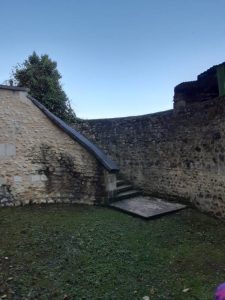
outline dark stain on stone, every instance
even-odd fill
[[[194,149],[198,152],[201,152],[201,148],[198,146]]]
[[[224,161],[224,155],[223,154],[219,154],[219,159],[222,161]]]
[[[39,163],[41,167],[39,168],[38,173],[44,175],[48,178],[45,182],[46,195],[50,195],[51,197],[56,199],[57,201],[65,199],[84,199],[93,198],[94,193],[99,202],[102,199],[101,196],[104,192],[104,183],[98,181],[103,177],[103,171],[101,167],[97,164],[95,175],[94,177],[92,173],[85,172],[76,160],[69,153],[61,152],[56,152],[54,148],[47,144],[42,144],[37,151],[37,149],[33,150],[32,162],[35,164]]]
[[[4,206],[4,205],[8,205],[9,203],[13,203],[15,200],[11,190],[11,186],[9,185],[1,185],[0,188],[0,204]]]
[[[213,140],[217,140],[221,139],[221,135],[220,132],[214,132],[213,135]]]

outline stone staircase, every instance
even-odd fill
[[[117,185],[116,196],[113,200],[113,201],[117,201],[125,199],[127,199],[135,197],[142,195],[141,191],[135,188],[128,182],[122,179],[118,179],[117,181]]]
[[[109,203],[109,207],[125,212],[129,214],[138,216],[147,219],[151,218],[156,217],[170,213],[186,208],[186,206],[182,204],[171,202],[166,201],[158,198],[145,195],[143,193],[140,189],[134,188],[129,182],[125,180],[118,176],[117,184],[116,195]]]

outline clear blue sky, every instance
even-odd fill
[[[0,35],[1,39],[0,58],[0,83],[9,78],[12,67],[21,62],[35,50],[39,54],[47,54],[58,63],[58,68],[62,76],[63,87],[70,99],[79,118],[94,118],[111,117],[144,114],[172,108],[173,90],[174,86],[183,81],[194,80],[198,74],[213,65],[225,61],[225,0],[219,0],[63,0],[10,0],[1,2]]]

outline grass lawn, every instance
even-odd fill
[[[46,299],[143,299],[144,295],[154,300],[161,299],[173,300],[198,299],[202,300],[213,299],[213,292],[216,285],[221,282],[225,281],[225,225],[220,221],[190,209],[149,221],[145,221],[107,208],[79,206],[67,206],[37,206],[0,209],[0,299]]]

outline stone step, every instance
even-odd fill
[[[122,192],[118,194],[117,195],[116,199],[119,200],[131,198],[138,196],[141,194],[140,191],[136,190],[128,190],[130,191]]]
[[[118,181],[117,179],[117,187],[123,185],[125,185],[127,183],[123,180],[119,179]]]
[[[116,193],[126,192],[124,191],[132,190],[133,189],[132,185],[126,184],[118,186],[116,191],[118,192]]]

